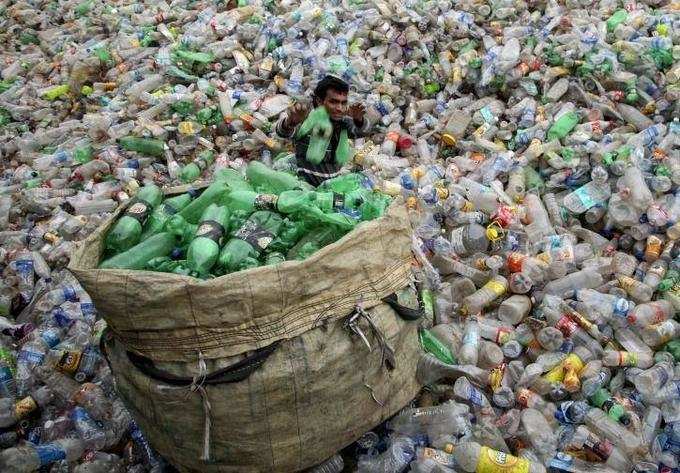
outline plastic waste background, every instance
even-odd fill
[[[384,192],[405,196],[415,225],[414,250],[428,297],[423,298],[438,324],[432,330],[448,350],[444,360],[421,360],[429,392],[418,400],[432,422],[381,429],[349,449],[363,471],[423,471],[497,471],[506,458],[524,471],[612,469],[616,471],[668,471],[678,467],[678,256],[675,241],[680,235],[678,218],[680,82],[678,7],[677,1],[505,1],[352,0],[317,2],[230,1],[110,2],[87,0],[60,2],[0,1],[0,322],[0,463],[2,471],[30,471],[41,466],[82,471],[162,471],[163,465],[116,396],[111,375],[97,347],[103,325],[88,295],[65,269],[74,248],[144,184],[170,185],[208,180],[219,168],[243,171],[248,160],[258,160],[277,169],[294,169],[286,142],[275,137],[272,125],[292,100],[302,100],[323,73],[337,74],[353,85],[349,100],[365,102],[374,132],[364,140],[356,140],[354,160]],[[467,411],[469,423],[454,420]]]

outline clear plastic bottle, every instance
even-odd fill
[[[499,297],[506,293],[508,287],[508,283],[506,278],[500,275],[496,275],[487,282],[484,286],[474,293],[468,296],[463,299],[463,310],[470,314],[479,314],[488,305]]]

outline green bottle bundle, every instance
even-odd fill
[[[229,223],[229,210],[225,207],[219,206],[212,204],[205,211],[198,226],[194,238],[189,245],[187,253],[187,266],[200,277],[206,277],[209,273],[216,261],[220,251],[220,245],[221,241],[224,236]]]
[[[135,198],[128,207],[123,215],[116,223],[107,235],[105,243],[106,250],[113,254],[122,252],[130,248],[135,245],[140,241],[143,227],[150,213],[156,207],[160,204],[163,196],[162,191],[155,184],[141,188]]]
[[[153,185],[143,187],[120,219],[115,223],[105,239],[105,258],[99,266],[103,269],[127,269],[160,271],[203,278],[211,277],[260,266],[278,264],[287,260],[303,260],[347,234],[361,221],[374,219],[382,215],[391,201],[389,196],[373,191],[364,185],[365,177],[358,174],[348,174],[329,181],[315,190],[291,175],[274,171],[254,161],[248,166],[249,181],[234,169],[222,169],[215,173],[215,181],[201,192],[193,191],[163,199],[161,190]]]

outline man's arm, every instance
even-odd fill
[[[363,104],[353,104],[349,110],[349,115],[352,119],[347,121],[349,122],[348,129],[348,136],[351,138],[357,138],[366,136],[370,130],[371,126],[367,118]]]
[[[308,108],[305,104],[298,102],[293,105],[288,111],[282,114],[276,125],[276,132],[279,137],[284,138],[292,138],[295,134],[299,125],[303,122],[309,112]]]

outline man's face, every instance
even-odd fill
[[[326,109],[332,120],[339,120],[346,114],[348,101],[347,98],[347,93],[337,91],[333,89],[328,89],[322,104]]]

